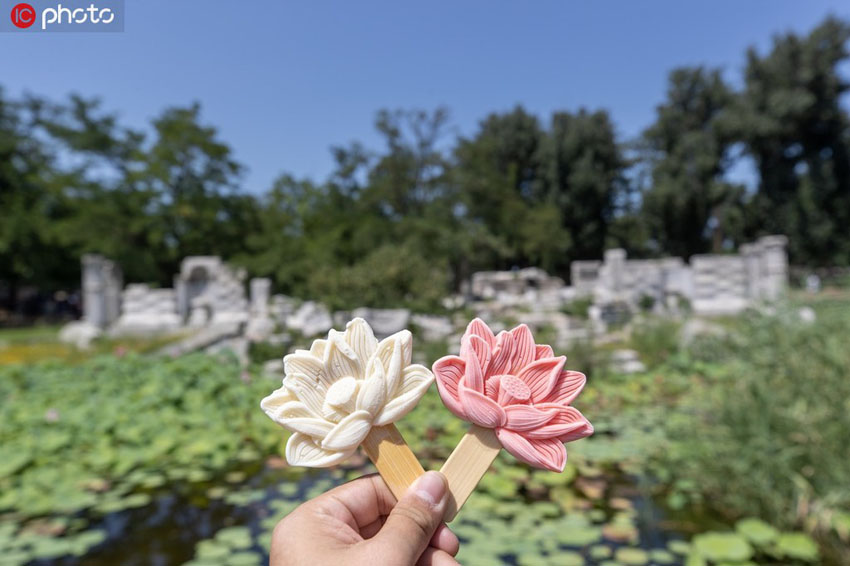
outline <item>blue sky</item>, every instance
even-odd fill
[[[58,99],[71,92],[101,97],[106,109],[117,112],[125,124],[141,129],[165,107],[201,102],[204,122],[215,125],[248,169],[243,186],[254,192],[264,191],[281,171],[323,180],[333,167],[328,147],[359,140],[376,149],[381,144],[371,125],[379,108],[450,108],[457,134],[470,135],[485,115],[521,104],[546,120],[553,109],[608,108],[624,141],[636,135],[653,121],[655,106],[663,100],[667,72],[675,66],[703,64],[721,67],[732,82],[739,82],[747,45],[766,50],[774,33],[791,30],[805,32],[831,13],[850,18],[850,3],[824,0],[578,1],[331,2],[160,0],[127,0],[125,33],[0,34],[0,83],[12,96],[27,92]],[[2,0],[0,14],[5,17],[13,3]]]

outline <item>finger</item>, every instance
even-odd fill
[[[437,472],[427,472],[412,486],[393,509],[380,532],[367,542],[370,552],[378,554],[389,564],[414,564],[428,546],[429,542],[442,522],[446,507],[447,482],[444,476]]]
[[[416,566],[459,566],[459,564],[453,557],[453,556],[441,550],[430,547],[425,550],[420,558],[416,563]]]
[[[360,535],[365,539],[373,538],[372,537],[379,532],[385,521],[385,518],[380,518],[372,523],[371,523],[360,528]]]
[[[442,550],[455,557],[459,549],[459,539],[450,529],[446,524],[440,524],[430,542],[430,546],[436,549]]]
[[[394,496],[379,475],[374,474],[359,478],[329,491],[311,501],[311,505],[344,521],[357,530],[371,524],[390,513],[396,502]]]

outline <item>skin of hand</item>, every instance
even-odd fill
[[[398,502],[379,475],[366,476],[345,484],[301,505],[280,521],[274,529],[270,555],[270,566],[459,566],[454,558],[459,548],[459,540],[443,522],[447,497],[446,477],[437,472],[430,471],[420,477]]]

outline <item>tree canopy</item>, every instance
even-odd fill
[[[766,53],[748,50],[740,88],[734,88],[720,70],[699,66],[673,69],[653,123],[636,139],[619,139],[614,118],[603,109],[560,110],[543,119],[520,106],[485,116],[473,132],[456,138],[448,110],[380,110],[374,124],[384,143],[374,150],[357,143],[331,148],[336,167],[326,180],[298,179],[285,172],[261,195],[242,189],[242,167],[216,129],[204,121],[199,104],[164,109],[143,133],[126,127],[97,101],[74,96],[62,102],[31,96],[15,99],[0,90],[0,285],[11,303],[22,284],[49,290],[78,287],[80,255],[97,251],[119,262],[129,280],[168,284],[185,255],[217,254],[259,276],[272,277],[278,291],[340,305],[433,307],[477,270],[537,266],[567,278],[572,260],[600,258],[607,247],[622,246],[635,256],[689,255],[729,250],[759,235],[778,232],[789,236],[792,262],[802,265],[850,265],[850,119],[844,98],[849,86],[841,70],[848,60],[849,23],[830,17],[806,35],[780,34]],[[730,173],[745,160],[755,164],[752,184],[732,183]]]

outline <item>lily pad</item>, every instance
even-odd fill
[[[38,537],[32,545],[32,558],[37,559],[52,559],[67,555],[72,553],[72,547],[69,541],[65,539],[56,539],[45,537]]]
[[[648,563],[650,559],[648,552],[642,549],[638,548],[623,547],[618,549],[615,553],[615,560],[627,566],[642,566]]]
[[[549,566],[584,566],[585,560],[583,556],[577,552],[567,551],[563,551],[551,556],[550,556],[547,562]]]
[[[749,542],[742,536],[736,533],[710,532],[694,536],[693,544],[694,548],[699,555],[713,562],[738,562],[745,561],[751,558],[753,554],[753,549]]]
[[[817,560],[819,556],[818,547],[812,538],[803,533],[783,533],[779,535],[776,544],[776,549],[781,556],[807,562],[813,562]]]
[[[567,546],[582,547],[597,542],[602,538],[602,532],[600,528],[592,526],[578,526],[572,528],[561,530],[557,535],[557,541]]]
[[[224,543],[212,540],[205,540],[198,543],[196,547],[196,557],[200,559],[220,559],[230,555],[231,551]]]
[[[232,549],[242,549],[249,548],[253,543],[250,531],[247,527],[230,527],[218,531],[215,536],[215,540],[223,544]]]
[[[20,550],[14,551],[5,551],[1,557],[0,555],[0,565],[5,566],[22,566],[31,560],[32,556],[29,552]]]
[[[756,546],[763,547],[773,542],[779,535],[779,531],[769,524],[757,518],[746,518],[737,522],[735,527],[737,532],[745,537]]]
[[[674,554],[669,551],[662,549],[654,549],[649,552],[652,562],[660,566],[672,564],[676,562],[676,558]]]
[[[670,551],[674,553],[682,556],[686,556],[691,550],[691,546],[688,542],[680,540],[673,540],[668,542],[667,546]]]
[[[615,542],[626,543],[633,543],[637,541],[639,533],[636,527],[632,524],[622,522],[624,523],[610,523],[602,526],[602,534],[605,539]]]
[[[261,566],[262,558],[259,554],[251,552],[238,552],[229,556],[227,560],[228,566]]]

